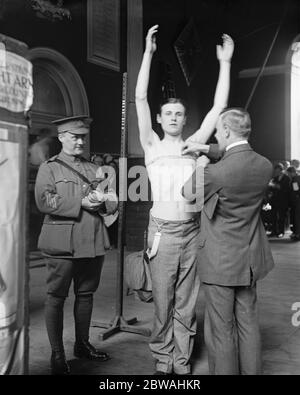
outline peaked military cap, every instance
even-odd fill
[[[85,134],[89,133],[89,127],[92,121],[93,120],[89,117],[85,115],[76,115],[78,116],[74,116],[63,118],[56,120],[52,121],[53,124],[57,125],[58,134],[62,133],[67,132],[74,134]]]

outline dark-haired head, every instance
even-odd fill
[[[177,98],[170,98],[162,103],[160,107],[160,112],[158,113],[156,118],[158,123],[161,125],[161,128],[165,135],[174,136],[178,136],[182,134],[183,129],[186,122],[186,108],[182,100]]]
[[[278,170],[283,171],[284,169],[284,165],[280,162],[278,163],[274,166],[275,171],[276,170]]]
[[[297,173],[296,168],[293,166],[289,166],[291,167],[288,167],[286,171],[292,176],[295,176]]]
[[[161,114],[162,108],[164,105],[169,104],[174,104],[178,103],[182,105],[183,106],[185,111],[185,116],[187,112],[187,108],[186,104],[183,99],[179,98],[171,97],[173,98],[169,98],[161,102],[159,106],[159,110],[158,113]]]
[[[274,165],[274,177],[278,177],[279,176],[283,173],[284,169],[284,165],[280,162]]]

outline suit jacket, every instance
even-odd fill
[[[209,150],[207,154],[207,156],[211,161],[215,162],[221,159],[221,158],[223,154],[224,153],[219,150],[219,145],[217,144],[210,144],[209,146]]]
[[[262,202],[273,171],[272,164],[264,157],[254,152],[250,146],[247,144],[234,147],[227,151],[219,162],[213,165],[208,165],[204,172],[204,185],[194,175],[187,182],[184,187],[183,193],[185,197],[190,198],[184,191],[191,191],[192,186],[196,188],[196,194],[203,193],[204,186],[204,204],[201,216],[201,230],[199,240],[199,251],[200,275],[203,282],[227,286],[246,286],[265,276],[274,266],[273,259],[260,215]]]

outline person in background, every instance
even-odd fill
[[[287,215],[289,202],[290,188],[290,180],[288,176],[284,173],[284,167],[282,163],[279,163],[274,166],[274,172],[273,177],[269,184],[270,189],[272,194],[270,202],[272,209],[272,231],[269,237],[275,237],[282,238],[285,233],[285,226]]]
[[[63,325],[64,303],[68,295],[70,286],[73,280],[75,298],[74,307],[75,334],[74,355],[79,358],[84,358],[100,361],[104,361],[109,358],[108,354],[95,348],[89,341],[89,331],[93,305],[93,295],[98,287],[105,254],[109,247],[109,243],[102,216],[114,213],[117,209],[117,198],[113,190],[101,191],[97,187],[97,195],[90,185],[95,178],[98,166],[86,160],[82,155],[91,120],[86,116],[74,116],[55,121],[58,131],[58,138],[62,145],[62,149],[60,153],[49,159],[40,166],[36,179],[35,196],[37,207],[45,216],[39,239],[38,246],[45,256],[47,265],[47,296],[45,308],[45,315],[47,331],[52,351],[51,360],[51,366],[52,374],[61,375],[70,374],[70,368],[65,356],[63,340]]]
[[[29,148],[29,163],[33,166],[40,166],[41,164],[52,156],[56,154],[60,151],[61,147],[60,143],[56,138],[52,136],[52,131],[48,128],[42,128],[39,132],[37,139]]]
[[[287,173],[289,176],[291,181],[290,186],[290,221],[292,232],[291,237],[290,235],[291,240],[296,241],[300,241],[300,176],[297,172],[295,167],[292,166],[287,169]]]
[[[101,155],[99,154],[94,154],[91,158],[91,162],[95,164],[100,167],[104,165],[104,161]]]
[[[105,165],[110,165],[110,164],[113,160],[113,156],[111,154],[107,153],[106,152],[103,156],[103,158]]]
[[[293,159],[291,162],[291,166],[293,166],[296,170],[297,174],[300,174],[300,161],[297,159]]]
[[[290,161],[286,160],[285,160],[281,162],[283,164],[284,170],[284,174],[288,175],[287,172],[287,170],[291,165]]]

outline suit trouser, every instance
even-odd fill
[[[196,262],[199,228],[198,219],[183,221],[165,221],[155,218],[156,224],[150,216],[148,240],[151,247],[154,235],[157,230],[157,223],[162,225],[160,242],[157,254],[150,262],[152,282],[152,290],[154,305],[154,319],[152,335],[150,342],[150,348],[156,361],[156,370],[169,373],[173,371],[178,374],[185,374],[190,373],[190,359],[193,348],[194,338],[196,331],[196,324],[195,307],[199,289],[199,280],[196,272],[197,268]]]
[[[205,341],[208,352],[209,368],[210,374],[220,375],[251,374],[260,374],[261,368],[261,352],[260,337],[257,313],[257,305],[256,286],[251,287],[243,286],[228,287],[209,284],[203,284],[204,288],[206,301],[205,322]]]

